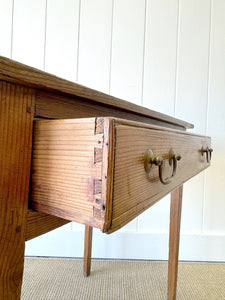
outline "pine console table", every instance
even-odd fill
[[[62,79],[11,60],[0,57],[0,194],[0,299],[19,299],[22,285],[25,241],[36,237],[71,221],[75,221],[85,224],[85,239],[84,272],[88,277],[90,272],[91,254],[92,228],[95,227],[107,233],[117,230],[166,195],[171,192],[170,232],[168,274],[168,299],[175,299],[176,295],[182,192],[183,183],[209,166],[212,152],[210,138],[203,136],[187,133],[186,129],[194,128],[192,124],[171,117]]]

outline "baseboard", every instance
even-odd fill
[[[92,254],[92,258],[117,259],[136,259],[159,260],[167,260],[168,256],[168,234],[162,233],[142,233],[119,231],[110,235],[102,234],[99,230],[94,230]],[[25,256],[31,256],[67,257],[83,257],[84,231],[60,230],[58,229],[43,235],[30,241],[26,242],[26,247]],[[182,234],[180,242],[180,260],[195,261],[218,261],[225,262],[225,235],[218,235]]]

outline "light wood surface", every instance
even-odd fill
[[[210,138],[161,127],[119,119],[109,118],[92,118],[88,119],[79,119],[36,121],[34,133],[32,173],[32,207],[37,210],[99,228],[104,232],[113,232],[126,224],[175,188],[210,165],[200,151],[202,147],[210,147]],[[178,162],[176,176],[169,185],[163,185],[159,178],[158,166],[153,166],[151,172],[147,174],[144,167],[144,157],[146,150],[151,149],[155,156],[162,156],[164,163],[163,178],[170,177],[173,169],[168,162],[169,152],[171,147],[176,155],[180,154],[182,159]]]
[[[104,221],[105,208],[106,195],[104,195],[105,201],[102,197],[102,190],[107,181],[107,173],[103,176],[103,169],[102,156],[98,153],[103,151],[103,145],[108,144],[107,133],[108,127],[104,131],[104,121],[102,124],[101,119],[90,118],[92,119],[68,120],[40,121],[35,121],[34,132],[32,168],[32,192],[31,197],[33,209],[67,219],[79,222],[93,227],[102,228]],[[103,131],[105,132],[103,140]],[[107,150],[106,155],[109,155]]]
[[[171,193],[170,219],[170,225],[169,246],[169,250],[168,273],[168,288],[167,299],[170,300],[175,300],[176,298],[177,283],[178,265],[179,248],[180,230],[181,216],[182,204],[182,200],[183,186],[180,186]]]
[[[167,127],[181,130],[185,130],[185,127],[180,126],[179,124],[171,123],[169,122],[165,124],[165,121],[145,115],[140,114],[134,111],[129,111],[118,107],[114,107],[106,105],[99,103],[94,103],[84,99],[77,97],[67,97],[63,95],[56,94],[38,90],[35,108],[35,118],[55,119],[76,118],[83,118],[96,117],[109,116],[118,118],[122,118],[139,122],[161,126],[167,126]]]
[[[0,213],[1,217],[0,228],[0,299],[19,299],[21,290],[23,270],[24,254],[28,200],[32,142],[32,132],[35,95],[34,90],[0,81],[0,118],[1,122],[0,135],[0,206]]]
[[[66,224],[70,221],[51,215],[35,211],[28,209],[27,220],[26,233],[25,237],[26,241],[36,237]]]
[[[173,124],[185,128],[193,128],[192,124],[177,119],[151,110],[111,96],[77,84],[62,79],[47,73],[27,66],[22,64],[0,56],[0,79],[36,88],[37,89],[47,91],[58,94],[62,94],[65,96],[69,96],[73,98],[77,98],[76,97],[87,100],[92,103],[109,106],[112,108],[116,108],[122,110],[133,112],[136,114],[149,117],[158,120]]]
[[[90,273],[92,227],[100,228],[104,232],[113,232],[127,223],[172,190],[182,184],[187,180],[210,165],[200,153],[201,146],[210,147],[210,138],[185,133],[185,128],[193,128],[192,124],[165,115],[56,77],[0,56],[0,112],[1,116],[0,147],[1,156],[0,165],[1,176],[0,185],[1,211],[0,236],[0,299],[19,299],[23,272],[24,244],[26,240],[30,239],[68,222],[67,220],[74,220],[86,224],[85,261],[84,272]],[[171,226],[170,249],[169,272],[169,284],[168,294],[174,296],[176,288],[177,264],[179,240],[179,216],[181,207],[177,202],[181,197],[181,191],[179,187],[179,194],[173,194],[171,202]],[[169,186],[163,186],[158,177],[158,169],[154,165],[149,175],[144,170],[144,154],[147,149],[152,149],[155,155],[164,157],[165,165],[163,177],[171,176],[171,169],[168,165],[168,152],[171,147],[183,157],[178,163],[177,175]],[[32,183],[30,189],[33,208],[41,212],[28,211],[28,202],[31,158],[33,118],[64,118],[93,117],[89,119],[36,121],[33,148]],[[115,119],[121,117],[127,120]],[[101,117],[111,115],[113,117]]]
[[[202,146],[209,147],[211,143],[210,138],[198,135],[184,133],[167,129],[130,122],[120,120],[115,122],[115,136],[116,144],[114,156],[115,157],[114,168],[113,195],[112,222],[110,232],[116,230],[126,224],[175,188],[203,170],[209,166],[205,156],[201,156],[200,150]],[[177,164],[177,171],[174,179],[170,184],[164,185],[160,182],[158,168],[155,164],[148,175],[144,169],[144,155],[147,150],[151,149],[155,156],[162,156],[164,163],[163,178],[170,177],[172,173],[172,168],[168,162],[169,151],[172,148],[176,154],[180,154],[182,158]]]
[[[85,230],[84,247],[84,261],[83,268],[84,276],[87,277],[90,275],[91,265],[91,257],[92,247],[92,243],[93,227],[91,227],[87,225],[85,225]]]

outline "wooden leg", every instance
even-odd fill
[[[86,277],[90,275],[91,265],[91,258],[92,246],[92,242],[93,228],[89,226],[85,225],[85,235],[84,252],[84,276]]]
[[[179,242],[180,234],[181,208],[182,210],[182,198],[183,186],[180,186],[171,193],[170,219],[170,225],[169,246],[169,250],[168,273],[168,286],[167,299],[170,300],[175,300],[176,298],[177,279],[178,267]]]
[[[15,85],[0,81],[0,118],[1,122],[0,129],[0,299],[20,299],[23,271],[26,224],[28,207],[28,201],[32,140],[32,130],[35,96],[35,92],[31,89]]]

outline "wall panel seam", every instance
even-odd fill
[[[211,41],[212,35],[212,16],[213,4],[213,0],[210,0],[210,12],[209,33],[209,37],[208,54],[208,69],[207,86],[207,101],[206,116],[205,133],[206,135],[208,132],[208,123],[209,105],[209,97],[210,89],[211,71],[211,67],[210,69],[211,63],[211,49],[212,39]]]
[[[10,54],[10,58],[12,58],[13,46],[13,33],[14,19],[14,0],[12,0],[12,12],[11,17],[12,15],[11,26],[11,43]]]
[[[45,25],[44,40],[44,48],[43,63],[43,70],[45,70],[46,64],[46,49],[47,33],[47,22],[48,6],[48,0],[46,0],[45,7]]]
[[[145,64],[146,46],[146,35],[147,17],[147,4],[148,0],[145,0],[145,8],[144,25],[144,30],[143,47],[143,51],[142,68],[142,79],[141,96],[141,105],[143,106],[144,88],[145,69]],[[136,232],[139,232],[139,217],[137,217],[136,220]]]
[[[82,4],[81,0],[79,0],[79,8],[78,23],[78,29],[77,44],[77,63],[76,78],[76,82],[78,82],[79,78],[79,56],[80,44],[79,46],[80,42],[80,28],[81,20],[80,22],[81,18],[81,2]]]
[[[109,83],[108,92],[110,95],[111,91],[111,83],[112,67],[112,50],[113,38],[113,34],[114,18],[114,12],[115,0],[112,0],[112,5],[111,22],[111,34],[110,45],[110,49],[109,66]]]
[[[178,84],[178,75],[179,59],[179,55],[180,35],[180,0],[178,0],[177,13],[177,39],[176,44],[177,42],[176,49],[176,57],[175,74],[175,79],[174,96],[174,116],[176,116],[176,108],[177,102]]]
[[[210,0],[210,10],[209,19],[210,17],[209,24],[209,36],[208,55],[208,68],[207,87],[207,94],[206,113],[205,134],[209,133],[208,132],[208,124],[209,106],[209,99],[210,87],[211,71],[211,67],[210,69],[211,63],[211,45],[212,39],[211,41],[212,35],[212,16],[213,4],[213,0]],[[205,204],[206,198],[206,173],[204,170],[203,185],[203,196],[202,215],[202,233],[204,233],[205,221],[205,208],[206,202]]]
[[[144,87],[144,83],[145,69],[145,63],[146,47],[146,28],[147,12],[147,1],[149,0],[145,0],[145,8],[144,25],[144,30],[143,47],[143,52],[142,69],[142,80],[141,97],[141,105],[143,106]]]

